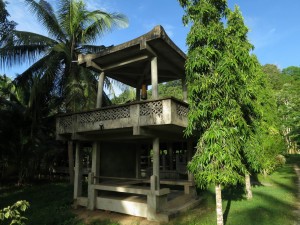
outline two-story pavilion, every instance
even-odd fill
[[[145,217],[150,220],[167,221],[174,214],[198,204],[192,175],[186,172],[186,163],[191,159],[193,152],[193,141],[184,138],[183,132],[187,125],[188,106],[184,67],[186,56],[171,40],[161,26],[156,26],[153,30],[137,38],[122,44],[111,47],[97,54],[80,55],[78,59],[79,64],[99,73],[97,104],[94,110],[70,114],[61,115],[57,117],[57,140],[71,140],[76,141],[74,199],[76,205],[84,206],[91,210],[98,209],[113,211],[138,216]],[[114,106],[102,107],[103,84],[105,75],[137,89],[136,90],[136,100],[130,103]],[[87,198],[82,196],[82,161],[81,150],[82,143],[90,143],[92,147],[92,165],[89,177]],[[182,79],[183,101],[171,97],[165,98],[159,98],[158,91],[158,83]],[[146,87],[151,85],[152,91],[151,99],[146,99],[145,93]]]

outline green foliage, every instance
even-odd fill
[[[15,29],[16,23],[13,21],[9,21],[8,18],[10,16],[6,9],[6,6],[7,2],[2,0],[0,0],[0,48],[2,44],[2,43],[7,37],[11,31]]]
[[[48,93],[44,80],[37,76],[32,80],[27,82],[25,86],[18,85],[17,81],[12,81],[5,76],[0,76],[0,91],[1,95],[0,100],[1,105],[0,108],[0,137],[1,141],[0,146],[0,178],[10,175],[18,175],[18,183],[23,183],[24,179],[33,176],[37,173],[41,172],[41,164],[46,165],[45,161],[49,152],[53,151],[57,145],[54,138],[54,124],[53,117],[48,117],[52,114],[51,110],[57,104],[55,98],[51,98]],[[7,168],[16,173],[7,174]]]
[[[158,95],[161,97],[174,97],[181,100],[183,99],[182,85],[181,80],[174,80],[176,81],[171,81],[164,83],[162,83],[158,84]],[[152,92],[152,90],[149,90],[148,93],[148,98],[151,98]]]
[[[27,70],[20,74],[18,78],[20,85],[24,85],[35,76],[39,75],[47,81],[46,86],[50,89],[50,93],[63,99],[62,100],[59,110],[75,111],[95,107],[97,75],[86,68],[80,66],[72,61],[76,61],[80,53],[96,53],[101,51],[107,47],[101,46],[91,45],[97,38],[102,36],[105,32],[117,27],[123,27],[127,25],[127,20],[122,14],[112,13],[112,14],[99,10],[89,11],[84,1],[78,0],[58,1],[58,10],[55,12],[50,4],[46,1],[25,0],[27,5],[32,14],[36,16],[40,22],[48,32],[49,37],[25,31],[13,31],[5,41],[0,49],[0,66],[10,66],[27,62],[33,63]],[[106,85],[109,86],[110,82],[106,78]]]
[[[295,153],[299,151],[300,137],[300,98],[300,93],[299,89],[300,83],[300,67],[291,66],[282,70],[282,72],[274,65],[266,65],[262,68],[271,81],[272,87],[276,97],[278,115],[280,119],[280,132],[284,135],[286,144],[287,144],[287,149],[289,153]]]
[[[0,66],[8,67],[29,62],[33,64],[13,81],[8,80],[5,76],[0,78],[0,91],[1,95],[0,100],[1,105],[0,112],[0,136],[1,140],[0,147],[0,176],[2,175],[4,168],[11,167],[18,172],[19,183],[30,175],[34,175],[39,172],[42,165],[47,166],[45,156],[50,155],[58,149],[54,143],[55,136],[54,131],[54,120],[53,115],[62,111],[76,111],[95,107],[97,80],[97,75],[90,70],[73,63],[80,53],[97,53],[107,47],[91,45],[97,38],[115,27],[127,25],[126,18],[120,14],[111,14],[99,10],[91,11],[87,10],[87,5],[81,0],[59,1],[58,6],[58,11],[54,12],[52,6],[46,1],[25,0],[27,6],[43,25],[48,32],[49,36],[23,31],[12,31],[3,41],[0,47]],[[103,102],[108,104],[109,100],[106,95]],[[110,81],[106,78],[106,85],[111,85]]]
[[[205,1],[180,1],[181,5],[185,7],[186,14],[184,18],[184,23],[191,22],[191,29],[187,38],[187,44],[189,48],[186,67],[190,111],[188,117],[188,127],[186,131],[186,135],[195,135],[199,137],[196,154],[189,165],[189,170],[194,173],[197,184],[202,187],[218,183],[226,185],[235,184],[243,181],[243,176],[246,172],[246,168],[243,162],[242,150],[250,132],[250,127],[257,113],[253,101],[256,97],[251,85],[255,77],[251,73],[258,65],[255,57],[249,54],[253,47],[247,40],[248,29],[244,25],[242,17],[237,7],[233,12],[227,8],[227,1]]]
[[[29,207],[29,203],[27,201],[21,200],[19,201],[18,201],[11,206],[6,207],[2,209],[0,209],[0,221],[10,221],[9,225],[25,225],[25,220],[26,222],[27,218],[21,215],[21,212],[25,212],[28,208]]]
[[[113,98],[112,101],[113,104],[122,104],[127,102],[132,101],[134,100],[136,96],[135,89],[131,87],[128,88],[122,93],[117,97]]]
[[[55,183],[49,184],[35,184],[30,186],[16,187],[13,188],[11,187],[2,186],[0,193],[0,208],[4,207],[4,205],[12,204],[11,202],[17,201],[16,199],[24,198],[30,202],[30,207],[26,211],[24,215],[29,220],[25,220],[27,225],[35,225],[39,224],[48,225],[52,225],[56,224],[61,225],[118,225],[119,223],[106,220],[97,220],[86,223],[83,221],[78,219],[72,211],[71,205],[73,201],[73,186],[63,183]]]

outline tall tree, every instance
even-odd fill
[[[250,134],[249,125],[253,122],[251,116],[253,113],[252,93],[249,83],[251,81],[250,70],[253,59],[248,55],[253,46],[248,42],[245,35],[248,31],[241,23],[237,23],[237,19],[241,16],[237,8],[233,13],[228,7],[226,0],[178,0],[186,12],[183,18],[184,24],[191,23],[191,29],[187,37],[188,52],[186,66],[188,89],[189,107],[187,135],[195,135],[199,137],[195,154],[188,167],[193,174],[197,185],[203,187],[211,184],[215,184],[216,197],[217,224],[223,224],[221,186],[234,185],[244,180],[243,176],[247,171],[242,154],[245,143]]]
[[[282,75],[284,78],[284,83],[281,90],[278,93],[278,102],[279,106],[278,107],[281,118],[282,131],[285,137],[288,148],[288,153],[292,153],[294,154],[299,152],[300,140],[300,88],[299,90],[300,82],[300,67],[291,66],[282,70]]]
[[[300,114],[299,116],[300,108],[300,93],[299,89],[300,83],[300,67],[292,66],[285,68],[281,71],[274,65],[267,64],[263,66],[263,72],[268,76],[271,83],[271,86],[276,97],[279,119],[280,117],[280,131],[284,136],[287,147],[287,153],[295,153],[299,152],[300,138]]]
[[[10,16],[6,9],[6,2],[2,0],[0,0],[0,47],[2,43],[2,42],[15,27],[16,25],[17,24],[13,21],[9,21],[8,18]]]
[[[274,95],[258,60],[255,55],[250,53],[254,48],[247,38],[248,29],[244,23],[243,17],[237,5],[234,10],[228,13],[227,32],[227,36],[231,38],[232,45],[230,47],[235,56],[235,62],[238,68],[237,73],[246,79],[245,91],[243,93],[246,95],[241,99],[240,104],[244,119],[250,129],[245,137],[245,145],[242,149],[242,153],[243,161],[246,166],[248,171],[245,176],[246,195],[248,199],[252,198],[250,179],[250,172],[259,172],[270,173],[276,168],[277,162],[276,158],[282,151],[282,138],[279,132],[278,125],[278,118],[276,112],[276,105]],[[274,143],[277,138],[277,144]]]
[[[0,49],[0,66],[9,66],[26,62],[33,63],[26,71],[19,75],[18,80],[19,84],[24,84],[34,76],[38,75],[46,78],[48,89],[63,100],[60,109],[63,108],[67,111],[72,112],[86,108],[94,107],[96,96],[96,75],[88,69],[79,66],[73,61],[76,61],[79,53],[94,53],[104,50],[104,46],[90,45],[100,37],[113,28],[127,25],[127,20],[122,14],[112,13],[108,13],[100,10],[88,11],[86,5],[83,0],[61,0],[57,2],[58,9],[55,13],[53,8],[47,1],[43,0],[37,2],[33,0],[25,0],[30,10],[37,18],[48,32],[49,37],[38,34],[24,31],[14,31],[5,41]],[[72,183],[73,161],[70,156],[70,177]],[[70,155],[72,156],[73,143],[69,141],[68,146]]]

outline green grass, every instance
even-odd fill
[[[286,165],[279,169],[270,176],[266,177],[258,176],[259,183],[253,188],[253,199],[248,201],[244,199],[243,188],[239,187],[232,189],[223,190],[223,209],[226,225],[290,225],[295,224],[296,218],[294,212],[295,208],[297,189],[295,183],[297,178],[293,170],[293,164],[298,164],[300,167],[300,155],[287,156],[288,162]],[[43,184],[28,186],[21,188],[16,187],[0,188],[0,208],[13,204],[18,200],[26,200],[30,202],[30,207],[24,215],[28,218],[27,225],[87,225],[77,219],[71,210],[73,188],[65,183],[56,183],[52,184]],[[209,225],[216,224],[215,207],[215,198],[213,188],[199,193],[204,199],[202,203],[199,207],[184,214],[171,221],[169,224],[178,225]],[[118,222],[104,221],[93,221],[88,225],[119,225]]]
[[[25,217],[28,218],[27,225],[86,225],[81,221],[79,221],[71,211],[72,199],[72,194],[73,188],[69,185],[65,183],[55,183],[51,184],[44,184],[22,187],[23,188],[14,187],[0,188],[0,208],[2,208],[12,204],[19,200],[26,200],[30,203],[30,207],[24,214]],[[88,225],[118,225],[117,223],[113,223],[107,220],[105,221],[93,221]]]
[[[280,168],[278,170],[268,177],[258,176],[260,183],[253,187],[253,200],[246,200],[244,197],[242,188],[236,188],[230,192],[229,190],[223,190],[223,209],[226,225],[281,225],[293,225],[297,219],[294,212],[297,199],[297,188],[295,184],[297,178],[293,169],[293,164],[300,164],[300,155],[287,156],[287,164]],[[212,187],[211,189],[202,193],[203,197],[205,198],[204,202],[199,208],[192,210],[172,221],[172,224],[181,225],[185,224],[194,225],[207,225],[216,224],[215,205],[214,192]]]

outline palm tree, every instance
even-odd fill
[[[67,111],[75,111],[84,108],[89,107],[84,100],[86,93],[93,93],[93,90],[86,90],[94,88],[95,74],[88,70],[78,66],[75,62],[79,53],[95,53],[104,49],[104,46],[97,46],[89,44],[94,42],[106,32],[116,27],[123,27],[127,25],[126,19],[123,15],[114,13],[112,14],[98,10],[92,11],[88,11],[83,0],[60,0],[58,3],[58,9],[56,14],[50,4],[44,0],[37,2],[33,0],[25,0],[31,11],[43,25],[48,32],[48,37],[39,34],[23,31],[14,31],[5,41],[0,49],[0,66],[10,66],[26,62],[33,63],[28,69],[21,74],[18,78],[20,82],[28,80],[32,75],[37,73],[47,77],[48,85],[52,85],[52,91],[63,98]],[[73,104],[79,101],[81,103]]]
[[[18,83],[25,85],[32,77],[37,75],[46,80],[45,84],[52,95],[62,98],[62,103],[59,108],[68,112],[72,112],[92,107],[95,105],[96,87],[96,76],[93,72],[74,63],[80,53],[96,53],[101,51],[106,47],[91,45],[106,32],[116,27],[123,27],[127,26],[127,18],[121,14],[113,13],[108,13],[100,10],[88,11],[86,5],[83,0],[59,0],[57,4],[59,8],[55,14],[52,6],[45,0],[41,0],[37,2],[33,0],[24,0],[31,11],[43,25],[48,32],[48,37],[43,35],[24,31],[15,31],[3,41],[0,51],[0,66],[10,66],[27,62],[31,63],[30,67],[17,77]],[[72,148],[72,142],[68,142],[68,147],[70,155]],[[73,163],[69,162],[71,168]],[[72,183],[72,173],[70,175]]]

